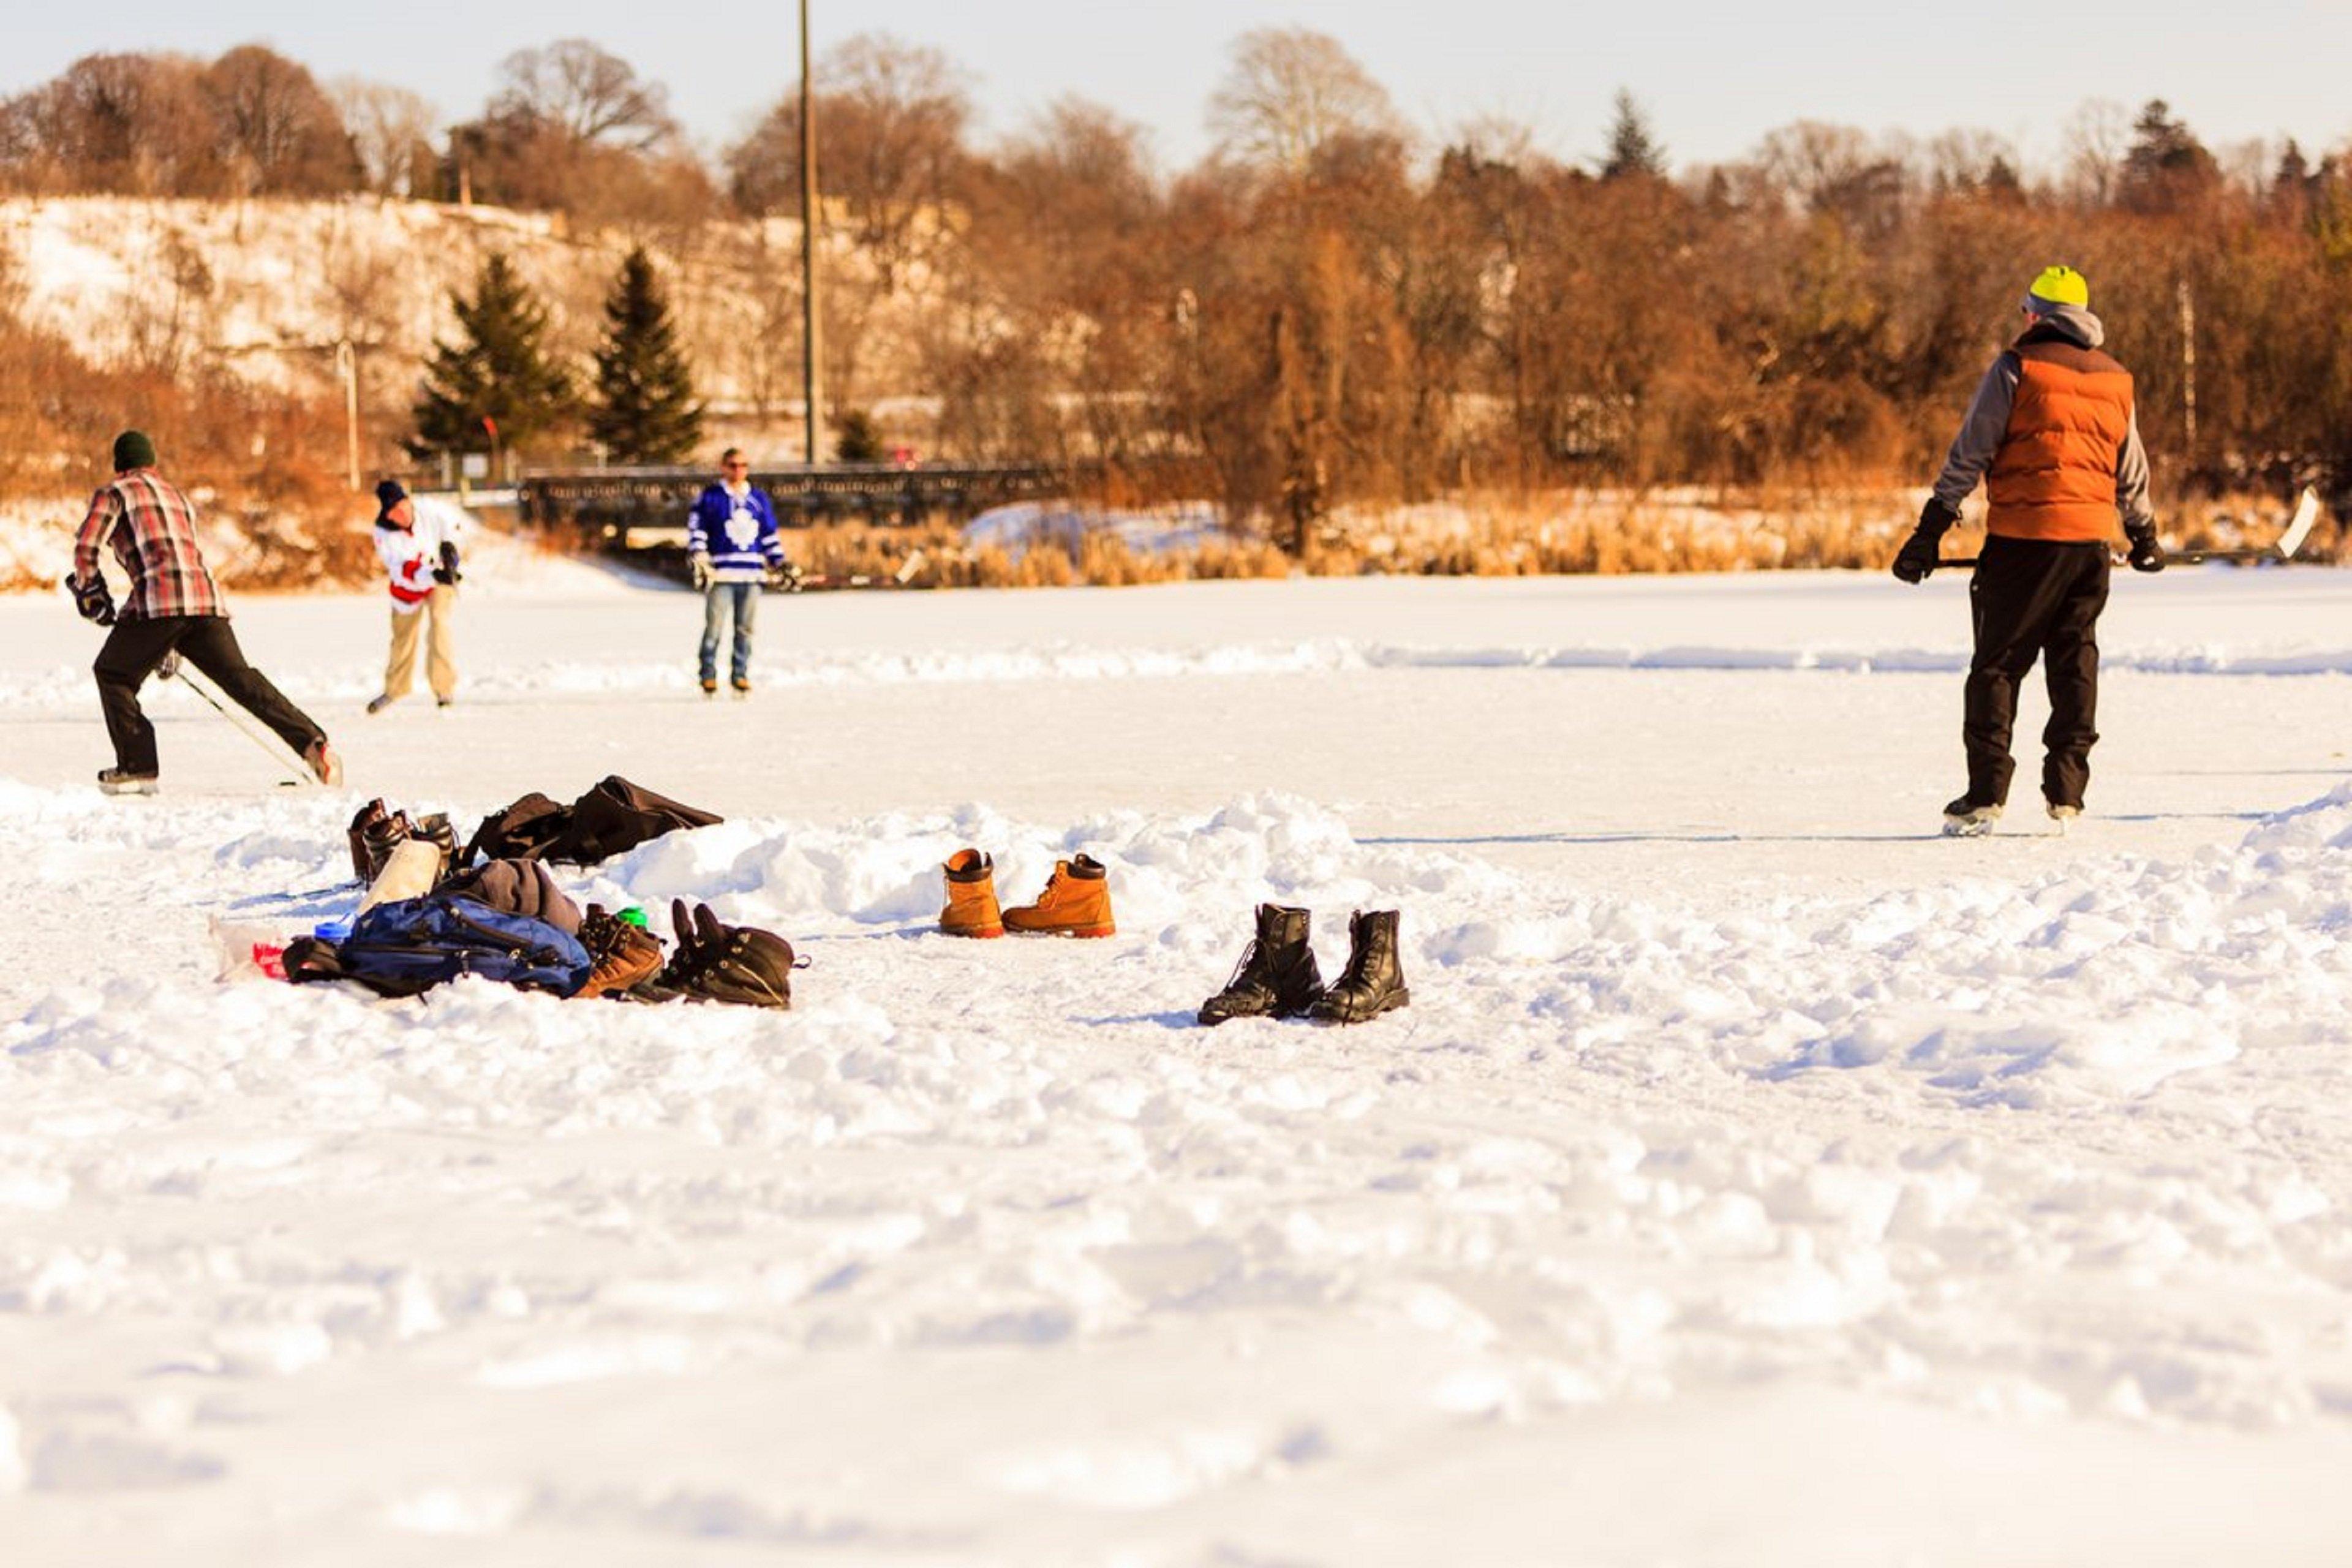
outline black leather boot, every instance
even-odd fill
[[[1345,971],[1311,1008],[1309,1016],[1318,1021],[1348,1024],[1360,1023],[1408,1005],[1410,999],[1401,969],[1398,944],[1399,910],[1359,911],[1350,915],[1351,954]]]
[[[1309,942],[1309,913],[1305,910],[1264,904],[1257,907],[1255,936],[1226,986],[1202,1005],[1198,1022],[1211,1026],[1234,1017],[1269,1016],[1286,1018],[1307,1011],[1324,992],[1318,967]]]

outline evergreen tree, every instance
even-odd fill
[[[687,461],[699,439],[703,409],[695,400],[689,372],[677,344],[668,309],[647,254],[641,246],[627,256],[604,304],[605,333],[595,355],[595,388],[587,417],[588,432],[618,462],[669,465]]]
[[[2153,99],[2143,109],[2134,126],[2134,140],[2124,159],[2120,193],[2123,205],[2132,211],[2160,214],[2177,212],[2191,205],[2220,184],[2220,173],[2214,159],[2187,125],[2174,117],[2167,101]]]
[[[542,348],[549,313],[501,253],[491,253],[483,263],[471,300],[453,290],[451,299],[463,337],[456,345],[436,341],[415,413],[416,436],[411,446],[414,452],[489,450],[493,441],[483,422],[486,416],[495,423],[499,439],[510,448],[523,449],[541,443],[573,417],[573,394],[568,378]]]
[[[879,435],[870,416],[862,410],[849,409],[837,415],[835,461],[851,464],[874,463],[883,460],[886,455]]]
[[[1610,150],[1601,168],[1601,177],[1607,181],[1635,175],[1663,178],[1669,174],[1664,149],[1656,142],[1643,111],[1629,91],[1621,89],[1614,97],[1615,113],[1610,134]]]

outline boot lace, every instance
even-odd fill
[[[1352,943],[1350,955],[1339,977],[1329,988],[1335,991],[1352,988],[1370,989],[1370,983],[1367,971],[1376,956],[1377,942],[1368,938]]]
[[[1248,945],[1242,957],[1225,984],[1221,994],[1232,993],[1240,985],[1244,975],[1250,973],[1260,953],[1261,946],[1259,940],[1254,938]]]

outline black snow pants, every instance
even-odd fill
[[[1963,736],[1967,757],[1969,800],[2005,804],[2014,768],[2010,752],[2018,686],[2039,657],[2042,658],[2052,712],[2044,732],[2043,794],[2048,804],[2081,807],[2089,777],[2088,754],[2095,742],[2098,657],[2095,626],[2109,594],[2110,561],[2105,542],[2058,542],[1993,536],[1987,538],[1969,589],[1975,648],[1966,685]]]
[[[93,666],[106,722],[120,770],[150,776],[159,771],[154,730],[138,702],[138,689],[173,651],[213,680],[226,697],[237,703],[279,736],[299,756],[324,732],[247,660],[226,616],[174,616],[117,621]]]

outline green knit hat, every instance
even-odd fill
[[[142,432],[135,429],[122,431],[115,439],[112,448],[113,469],[119,473],[141,468],[155,466],[157,459],[156,449],[151,438]]]

